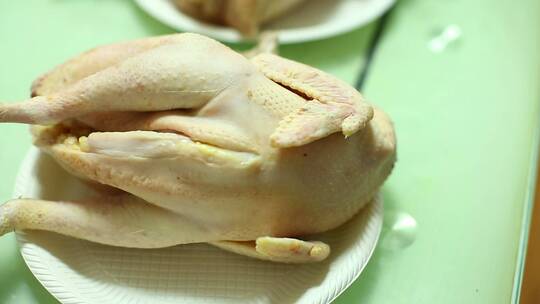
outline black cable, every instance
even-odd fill
[[[365,62],[361,69],[360,69],[356,84],[355,86],[357,90],[361,90],[369,73],[370,67],[372,63],[374,56],[376,50],[385,28],[391,12],[394,9],[392,8],[386,12],[381,18],[373,35],[368,49]]]

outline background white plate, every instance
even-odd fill
[[[106,246],[62,236],[54,233],[35,231],[17,232],[22,255],[28,266],[43,286],[61,302],[70,304],[91,303],[261,303],[329,303],[351,284],[359,275],[367,263],[373,251],[382,227],[382,202],[377,198],[349,222],[336,230],[322,234],[316,238],[331,244],[332,251],[331,256],[323,262],[314,264],[290,265],[259,261],[223,251],[205,244],[184,245],[161,249],[129,249]],[[18,176],[14,193],[15,197],[33,197],[49,199],[72,199],[92,191],[64,171],[49,157],[32,148],[24,161]]]
[[[291,12],[267,25],[263,29],[270,29],[279,31],[279,42],[286,44],[321,39],[344,33],[368,23],[380,16],[394,4],[395,0],[310,0],[300,5],[301,9]],[[225,42],[238,42],[243,41],[242,36],[234,29],[202,22],[183,14],[174,6],[170,0],[134,0],[138,5],[151,16],[174,29],[181,31],[200,33]]]

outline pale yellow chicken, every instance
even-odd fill
[[[255,36],[259,31],[261,26],[297,8],[304,0],[173,0],[176,6],[183,12],[199,20],[233,27],[245,36]]]
[[[0,105],[0,122],[15,122],[33,124],[34,143],[70,173],[89,182],[102,184],[123,190],[120,195],[104,191],[100,197],[74,202],[60,202],[29,199],[11,200],[0,207],[0,235],[18,229],[47,230],[108,245],[141,248],[156,248],[181,244],[206,242],[231,251],[257,258],[281,262],[313,262],[325,259],[331,250],[326,243],[298,239],[338,227],[353,216],[372,199],[392,169],[395,159],[395,139],[392,124],[385,114],[369,105],[355,89],[331,76],[308,66],[266,52],[249,59],[216,41],[196,34],[176,34],[99,47],[65,63],[35,81],[30,101]]]

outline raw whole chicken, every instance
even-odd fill
[[[259,31],[260,26],[277,18],[296,8],[301,3],[306,0],[174,0],[175,5],[183,12],[197,19],[217,24],[221,24],[233,27],[246,36],[255,36]]]
[[[354,88],[319,70],[269,53],[261,53],[249,59],[214,40],[200,35],[186,33],[144,39],[95,48],[69,61],[36,80],[32,87],[32,98],[24,102],[0,105],[0,121],[32,124],[34,144],[51,156],[67,171],[91,184],[102,185],[100,195],[79,201],[48,201],[36,199],[17,199],[9,201],[0,207],[0,235],[19,229],[46,230],[107,245],[141,248],[156,248],[181,244],[206,242],[230,251],[265,260],[293,263],[322,261],[330,252],[329,246],[321,242],[301,240],[302,236],[317,234],[340,226],[371,201],[391,170],[395,161],[395,138],[392,124],[387,116],[367,103]]]

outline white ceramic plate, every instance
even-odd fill
[[[344,33],[368,23],[380,16],[394,4],[395,0],[310,0],[300,6],[302,8],[275,20],[262,29],[278,30],[280,43],[288,44],[321,39]],[[238,42],[243,41],[242,36],[236,31],[230,28],[201,22],[184,14],[177,9],[170,0],[134,0],[138,5],[151,16],[174,29],[181,31],[200,33],[225,42]]]
[[[106,246],[46,232],[35,231],[17,232],[22,255],[29,268],[46,289],[62,303],[76,304],[85,303],[278,303],[329,303],[350,285],[359,275],[367,263],[373,251],[382,227],[382,202],[377,198],[352,220],[338,229],[316,237],[330,244],[332,251],[331,256],[323,262],[314,264],[290,265],[259,261],[223,251],[205,244],[183,245],[161,249],[129,249]],[[62,170],[51,158],[32,148],[25,159],[18,176],[14,193],[15,197],[35,197],[49,199],[72,199],[92,191]]]

